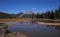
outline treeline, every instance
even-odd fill
[[[51,10],[53,11],[48,11],[40,13],[39,14],[38,11],[36,15],[35,13],[31,11],[29,12],[33,14],[32,15],[30,14],[26,14],[22,12],[21,12],[17,14],[10,14],[2,12],[0,12],[0,18],[21,18],[19,17],[28,18],[34,18],[47,19],[60,19],[60,5],[55,11]]]
[[[60,19],[60,5],[55,11],[51,10],[53,11],[47,11],[40,14],[41,13],[37,13],[37,14],[36,18],[40,18],[49,19]]]
[[[14,17],[13,14],[9,14],[4,12],[0,12],[0,18],[13,18]]]

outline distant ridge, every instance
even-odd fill
[[[31,18],[32,16],[32,14],[35,14],[31,11],[25,11],[27,12],[22,13],[24,12],[21,12],[17,14],[9,14],[4,12],[0,12],[0,18]]]
[[[0,12],[0,18],[13,18],[15,15],[2,12]]]

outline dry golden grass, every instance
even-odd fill
[[[0,22],[19,22],[28,21],[28,19],[26,18],[6,18],[4,19],[0,19]]]
[[[6,33],[6,37],[12,37],[12,33],[8,33],[7,35]]]

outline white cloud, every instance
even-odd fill
[[[36,8],[31,8],[34,10],[36,10]]]
[[[50,10],[48,8],[44,8],[39,11],[41,12],[45,12]]]

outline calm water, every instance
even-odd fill
[[[8,30],[12,32],[18,32],[25,33],[25,34],[30,36],[31,37],[60,37],[60,29],[59,31],[60,27],[60,26],[40,26],[35,23],[30,24],[25,22],[20,22],[22,23],[17,23],[13,26],[8,27]]]

